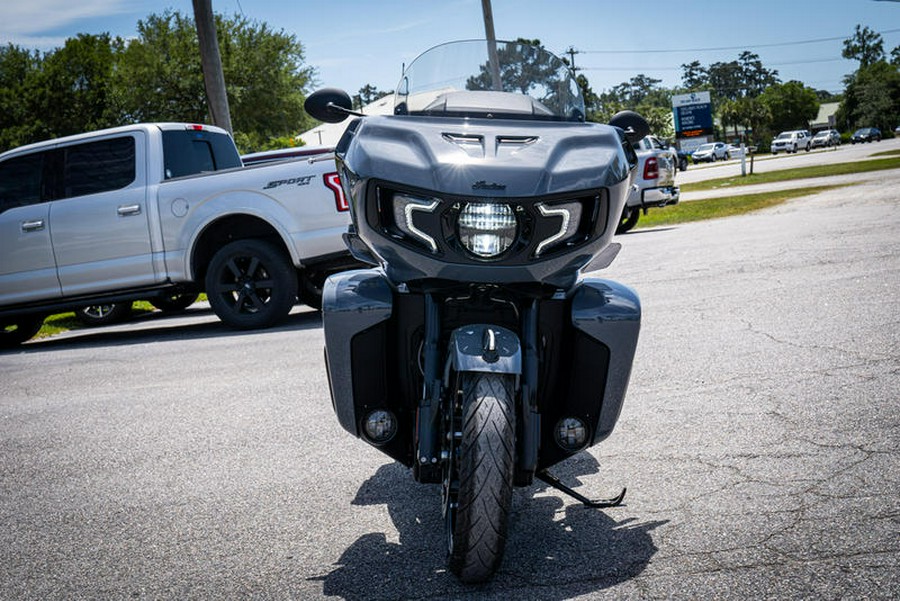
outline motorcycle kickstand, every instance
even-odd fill
[[[570,496],[579,501],[587,507],[594,508],[603,508],[616,507],[622,505],[627,490],[625,487],[620,494],[613,498],[592,500],[587,498],[564,484],[556,477],[544,469],[535,473],[537,478],[554,488]]]

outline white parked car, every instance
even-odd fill
[[[707,161],[709,162],[713,162],[717,160],[725,160],[727,157],[728,146],[721,142],[714,142],[701,145],[692,154],[692,160],[696,163]]]
[[[805,130],[793,130],[780,133],[773,141],[771,145],[772,154],[777,154],[782,151],[789,153],[796,152],[801,149],[809,151],[811,147],[811,136],[809,132]]]

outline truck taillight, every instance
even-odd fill
[[[659,171],[658,162],[657,158],[653,157],[648,157],[645,163],[643,175],[643,179],[657,179],[659,176]]]
[[[338,212],[349,211],[349,205],[340,182],[338,173],[332,172],[333,173],[328,173],[323,176],[325,185],[327,187],[333,192],[336,206]]]
[[[199,124],[187,124],[184,129],[195,131],[204,131],[204,126]]]

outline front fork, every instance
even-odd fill
[[[516,391],[517,407],[517,450],[515,480],[517,485],[527,485],[532,482],[537,465],[540,437],[540,415],[537,410],[538,346],[538,305],[535,299],[522,310],[520,342],[519,335],[505,328],[488,324],[473,324],[457,328],[451,335],[447,351],[442,353],[440,346],[441,328],[440,306],[431,294],[425,294],[423,363],[424,379],[422,396],[417,410],[415,476],[419,482],[441,482],[441,423],[447,423],[450,416],[443,413],[452,411],[456,391],[451,389],[456,379],[450,373],[473,372],[507,373],[517,376],[519,385]]]

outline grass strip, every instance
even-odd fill
[[[687,192],[724,189],[735,186],[742,186],[811,178],[860,173],[890,169],[900,168],[900,157],[886,158],[853,162],[813,166],[760,173],[744,176],[736,176],[680,185],[681,191]]]
[[[692,201],[652,211],[640,217],[637,228],[642,228],[674,225],[691,222],[739,215],[775,206],[791,199],[810,195],[825,191],[849,186],[853,184],[834,185],[785,190],[762,193]]]

